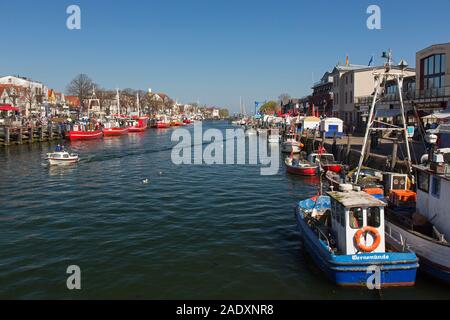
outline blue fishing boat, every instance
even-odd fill
[[[304,246],[319,268],[334,282],[338,285],[347,286],[367,286],[372,280],[380,288],[394,286],[413,286],[415,282],[418,260],[415,254],[406,247],[397,251],[386,251],[385,246],[384,213],[385,203],[361,191],[352,191],[351,185],[341,185],[341,191],[328,192],[328,194],[301,201],[297,205],[295,213],[299,229],[303,239]]]

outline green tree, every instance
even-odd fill
[[[229,113],[228,109],[221,109],[220,108],[219,113],[220,118],[227,118],[229,117]]]
[[[279,110],[280,109],[277,103],[278,102],[273,101],[269,101],[260,107],[260,113],[265,114],[273,114]]]

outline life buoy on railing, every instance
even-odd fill
[[[357,248],[363,252],[369,253],[372,252],[377,249],[381,241],[381,237],[380,234],[376,228],[368,226],[367,226],[362,229],[358,230],[355,234],[354,238],[356,245]],[[366,233],[370,233],[373,236],[374,240],[372,245],[370,246],[363,245],[361,242],[361,236]]]

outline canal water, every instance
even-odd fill
[[[281,160],[279,174],[271,176],[261,176],[259,165],[174,165],[171,160],[171,135],[174,129],[152,130],[144,133],[88,142],[66,143],[72,150],[80,154],[82,161],[77,165],[65,168],[49,167],[44,160],[46,153],[54,148],[54,144],[40,144],[16,146],[0,150],[0,298],[61,298],[65,299],[96,298],[163,299],[349,299],[450,298],[450,289],[424,276],[418,276],[416,288],[386,289],[379,293],[363,289],[339,288],[328,282],[303,251],[296,227],[293,209],[296,201],[317,193],[317,181],[286,175]],[[81,291],[69,291],[66,286],[68,265],[78,265],[81,269]],[[204,122],[203,127],[223,130],[231,126],[225,122]]]

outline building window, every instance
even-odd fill
[[[419,171],[418,176],[418,188],[422,191],[426,193],[430,192],[429,191],[429,174],[426,173],[422,171]]]
[[[351,83],[353,83],[353,74],[351,74]]]
[[[345,78],[346,80],[346,84],[348,84],[348,76],[347,74]]]
[[[441,197],[440,196],[441,182],[440,178],[433,176],[432,179],[432,183],[431,185],[432,189],[431,191],[432,195],[436,197],[437,198]]]
[[[435,54],[437,55],[432,55],[422,60],[423,66],[423,77],[424,89],[439,88],[444,87],[444,79],[446,64],[446,58],[445,54]]]
[[[345,103],[346,105],[348,101],[347,97],[348,98],[347,92],[345,92]]]
[[[353,91],[350,91],[350,103],[353,103]]]

